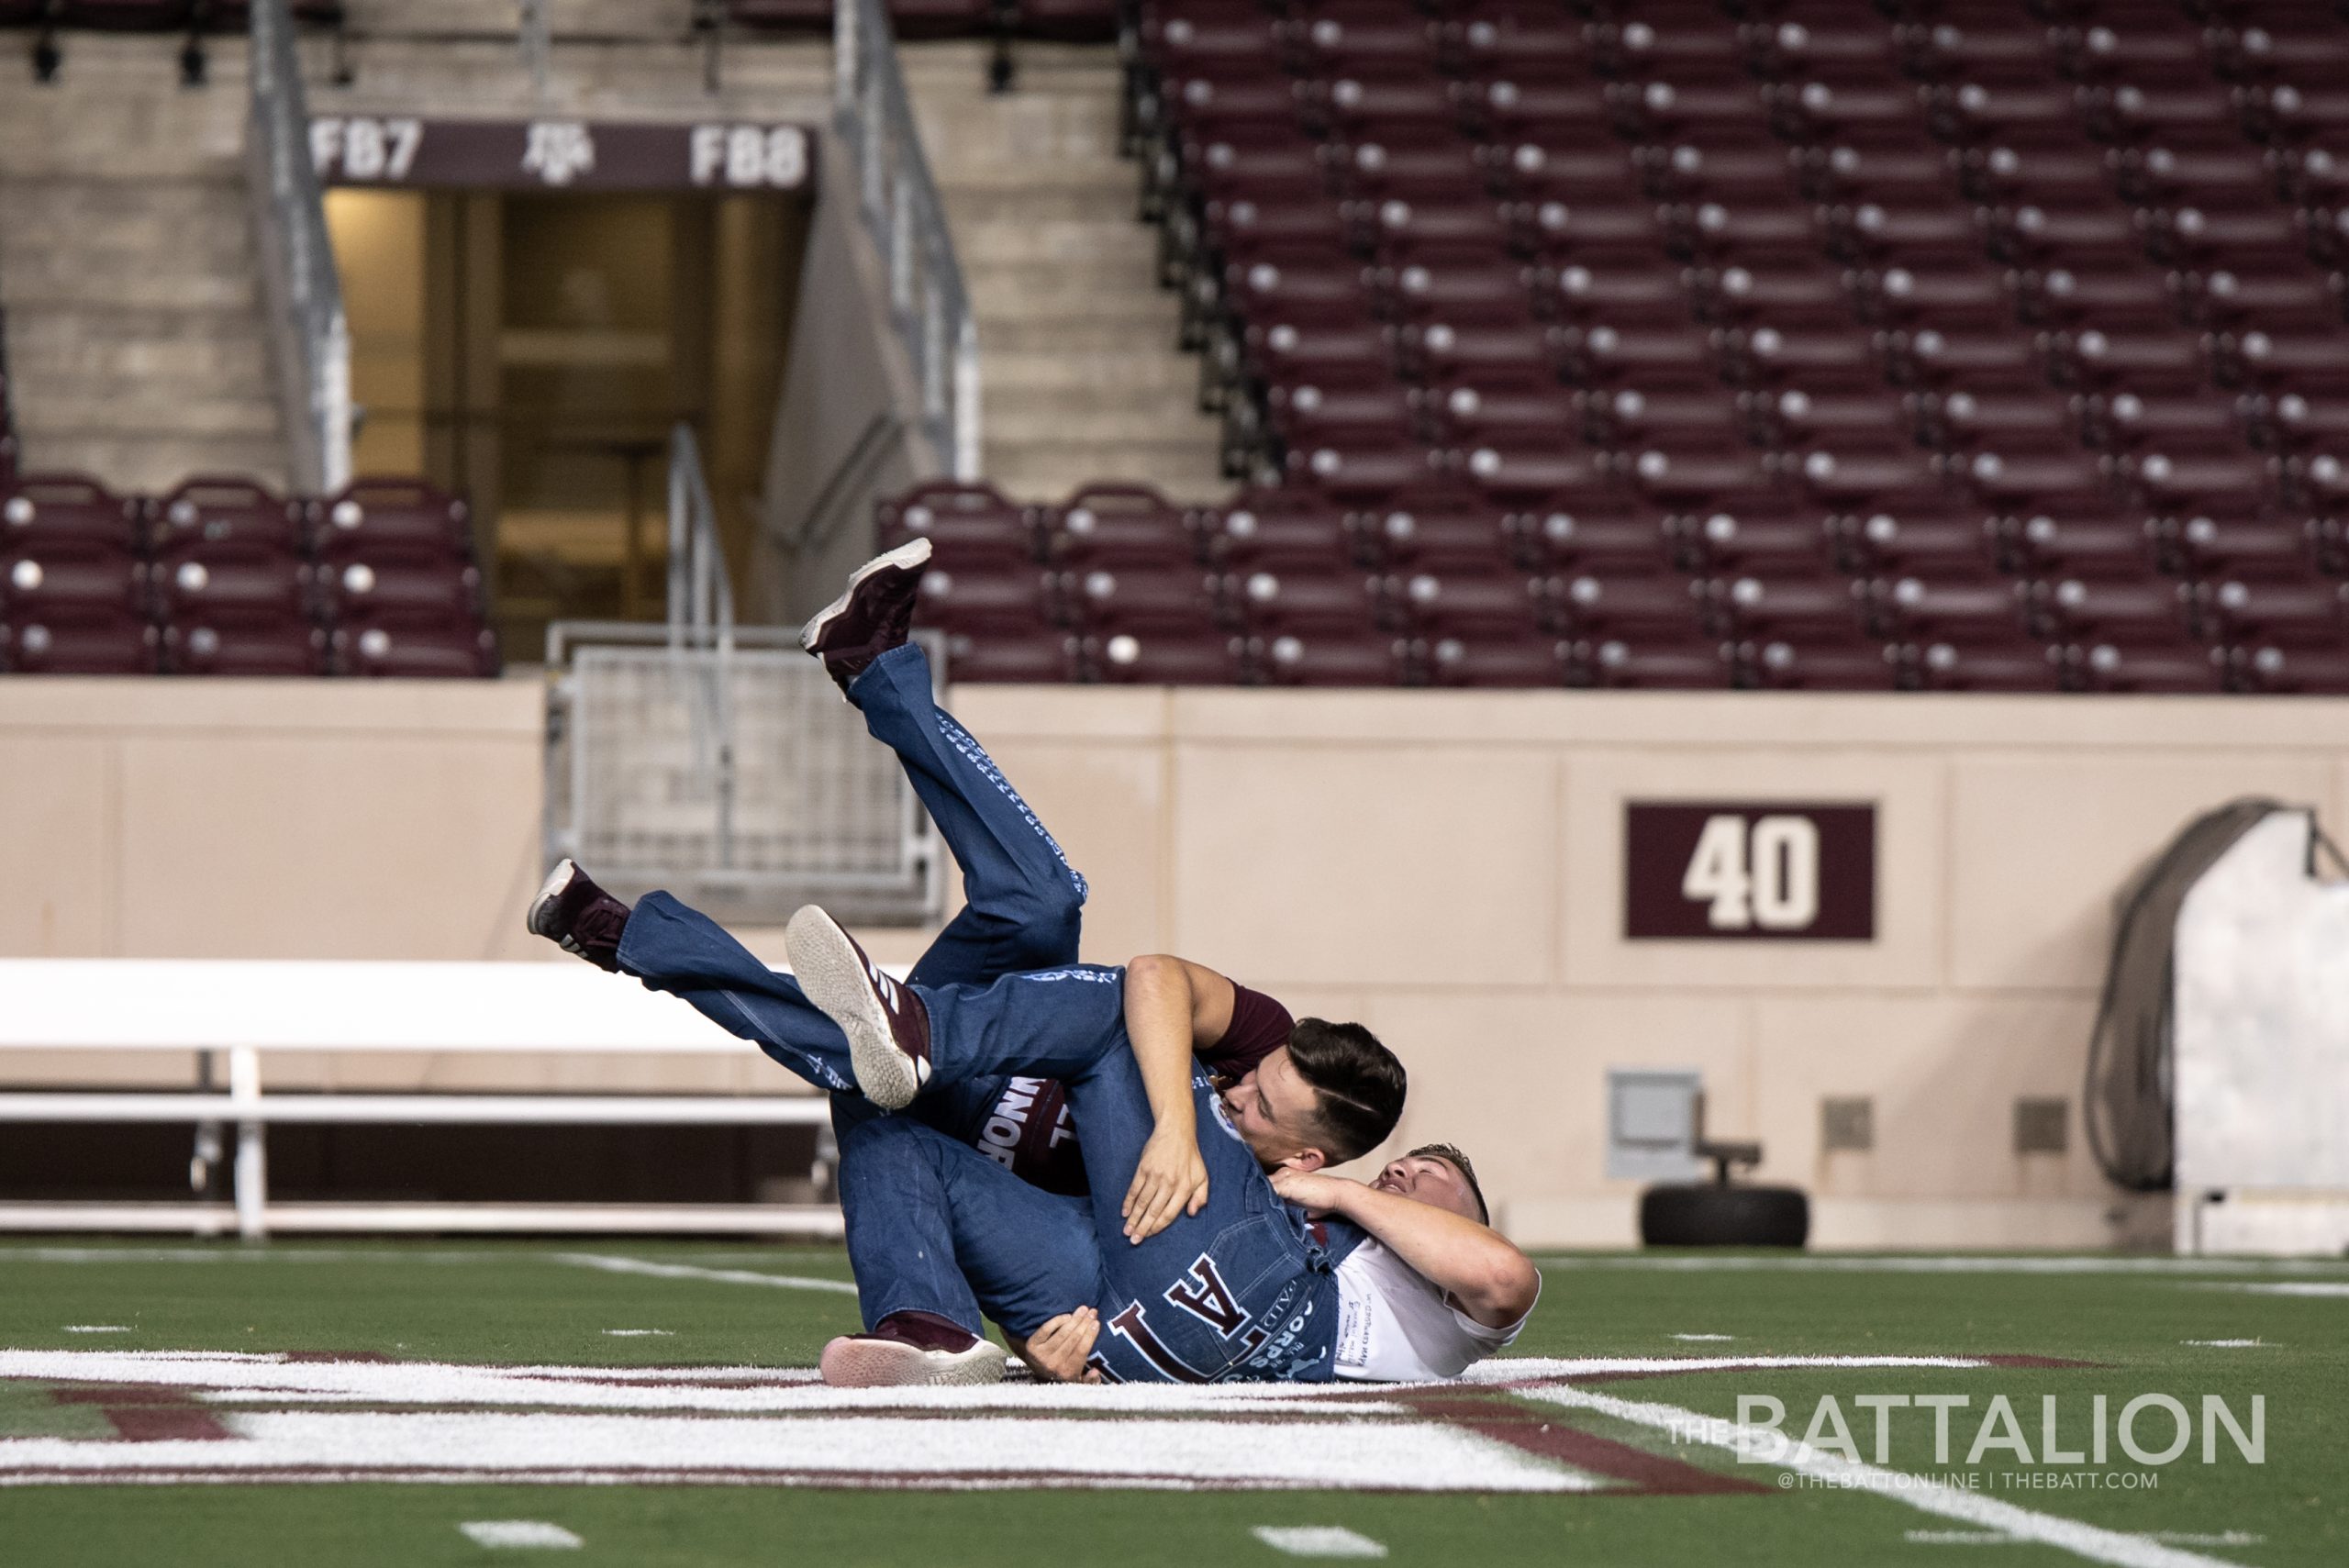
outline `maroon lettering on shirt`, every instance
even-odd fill
[[[1056,1194],[1084,1196],[1089,1189],[1063,1085],[1049,1078],[1012,1077],[979,1135],[978,1148],[1033,1185]],[[1219,1080],[1228,1083],[1244,1076],[1286,1041],[1296,1024],[1291,1012],[1269,995],[1235,984],[1231,1018],[1223,1036],[1214,1045],[1197,1051],[1197,1061]]]

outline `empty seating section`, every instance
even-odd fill
[[[1129,17],[1128,132],[1208,406],[1223,412],[1230,505],[1181,510],[1130,487],[1020,506],[985,487],[926,486],[882,508],[884,543],[924,532],[938,541],[931,602],[960,679],[2088,691],[2349,691],[2349,21],[2309,1],[1655,0],[1613,6],[1526,0],[1149,0]]]
[[[413,481],[361,480],[332,498],[288,501],[240,478],[194,478],[161,498],[120,497],[83,475],[0,473],[0,668],[15,673],[491,676],[500,669],[495,636],[487,628],[465,504]]]

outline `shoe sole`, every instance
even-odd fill
[[[932,557],[932,541],[922,537],[866,562],[853,573],[842,593],[802,627],[798,639],[801,648],[812,653],[827,626],[845,612],[860,585],[884,570],[897,569],[909,570],[924,564]]]
[[[1006,1356],[999,1347],[984,1340],[963,1352],[931,1352],[894,1341],[842,1337],[827,1344],[818,1362],[823,1384],[836,1387],[929,1386],[969,1386],[991,1385],[1003,1381]]]
[[[807,995],[842,1029],[849,1042],[853,1073],[866,1099],[885,1109],[900,1109],[912,1102],[920,1084],[915,1063],[898,1046],[885,1008],[875,995],[857,949],[842,929],[821,907],[811,905],[797,910],[785,929],[785,945],[795,976]]]
[[[526,928],[532,934],[556,940],[554,934],[546,928],[541,918],[552,908],[579,870],[574,861],[567,857],[558,862],[534,897],[526,913]]]

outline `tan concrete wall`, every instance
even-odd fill
[[[1823,1244],[2088,1245],[2165,1234],[2165,1214],[2110,1189],[2094,1168],[2078,1119],[2080,1081],[2116,888],[2192,815],[2243,793],[2268,793],[2349,821],[2349,704],[2260,701],[1716,695],[1180,692],[993,687],[960,691],[956,706],[1092,880],[1085,956],[1106,962],[1160,949],[1219,966],[1306,1009],[1360,1019],[1379,1032],[1412,1068],[1414,1091],[1397,1144],[1449,1138],[1471,1150],[1510,1229],[1531,1243],[1629,1242],[1637,1184],[1605,1178],[1605,1069],[1642,1065],[1701,1068],[1716,1132],[1765,1141],[1764,1177],[1809,1187]],[[1879,812],[1877,940],[1868,944],[1627,942],[1621,935],[1623,803],[1676,797],[1876,801]],[[2013,1101],[2028,1095],[2071,1102],[2067,1153],[2013,1153]],[[1873,1096],[1876,1149],[1829,1155],[1820,1149],[1820,1096]]]
[[[2268,792],[2349,822],[2349,704],[2301,701],[1366,692],[1337,694],[974,686],[953,701],[1092,881],[1085,956],[1104,962],[1172,950],[1273,991],[1298,1010],[1367,1022],[1410,1064],[1415,1092],[1397,1142],[1454,1139],[1475,1152],[1507,1226],[1531,1243],[1629,1241],[1636,1184],[1605,1178],[1603,1081],[1608,1066],[1698,1067],[1719,1132],[1765,1140],[1765,1176],[1810,1187],[1822,1244],[2086,1245],[2167,1231],[2165,1218],[2121,1202],[2095,1173],[2076,1118],[2079,1084],[2114,889],[2191,815],[2241,793]],[[484,684],[27,680],[0,684],[0,954],[560,959],[520,931],[519,911],[539,874],[541,689],[521,678]],[[1628,943],[1620,938],[1622,802],[1672,796],[1873,800],[1879,806],[1879,940],[1865,945]],[[793,1091],[795,1083],[747,1050],[740,1060],[673,1064],[465,1058],[272,1059],[274,1078],[327,1086],[657,1087]],[[111,1065],[17,1056],[0,1064],[11,1081],[188,1081],[184,1058]],[[2061,1157],[2011,1153],[2012,1102],[2021,1095],[2072,1101],[2071,1150]],[[1827,1156],[1819,1148],[1820,1097],[1873,1095],[1877,1149]],[[866,932],[885,960],[915,957],[928,932]],[[779,931],[750,931],[751,949],[780,962]]]

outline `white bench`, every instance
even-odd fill
[[[839,1236],[840,1212],[831,1205],[725,1205],[273,1203],[268,1195],[265,1129],[271,1124],[827,1125],[828,1100],[809,1092],[732,1095],[573,1094],[362,1094],[266,1092],[262,1064],[268,1051],[739,1055],[756,1048],[712,1025],[684,1002],[583,964],[299,961],[0,960],[0,1082],[11,1051],[105,1053],[163,1050],[227,1053],[227,1092],[25,1091],[0,1093],[0,1123],[235,1123],[232,1204],[0,1203],[0,1229],[138,1229],[261,1237],[273,1231],[629,1230]]]

